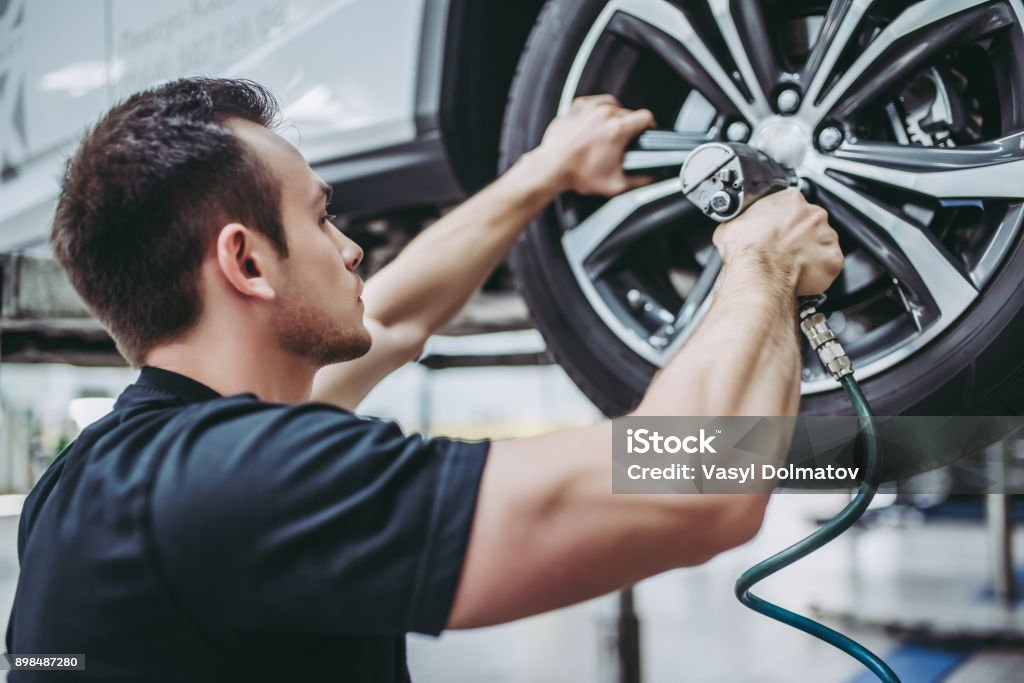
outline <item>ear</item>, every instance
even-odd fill
[[[216,257],[221,272],[225,278],[240,294],[268,301],[274,300],[276,294],[267,277],[276,254],[267,240],[259,239],[257,235],[240,223],[232,223],[223,227],[218,235],[216,246]]]

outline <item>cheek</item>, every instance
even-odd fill
[[[307,300],[318,300],[321,304],[333,307],[346,307],[358,289],[358,280],[347,268],[337,245],[326,232],[322,231],[315,235],[309,236],[308,240],[290,251],[288,278],[294,289],[299,290]]]
[[[322,233],[308,245],[308,249],[299,262],[305,265],[299,267],[305,271],[310,271],[316,274],[322,280],[334,273],[342,272],[346,270],[344,262],[338,249],[333,242],[325,233]],[[331,277],[330,281],[335,281],[337,277]]]
[[[319,254],[323,261],[333,268],[343,271],[347,270],[342,254],[342,250],[343,246],[337,240],[325,233],[323,235],[324,239],[320,244],[320,249]]]

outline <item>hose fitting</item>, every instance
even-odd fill
[[[854,371],[851,361],[831,328],[825,315],[819,312],[817,308],[824,300],[824,296],[802,298],[798,310],[801,330],[827,370],[837,382],[847,375],[852,375]]]

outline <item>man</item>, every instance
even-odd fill
[[[426,339],[454,315],[502,258],[529,219],[561,192],[613,195],[630,187],[621,162],[628,141],[654,124],[650,112],[625,110],[610,96],[583,98],[504,177],[424,232],[364,287],[356,272],[363,251],[330,224],[330,191],[295,149],[272,131],[277,106],[269,93],[252,82],[190,78],[135,95],[109,112],[87,136],[68,166],[53,228],[53,249],[75,287],[141,374],[108,416],[91,426],[50,467],[26,501],[19,536],[21,573],[8,633],[9,653],[84,653],[87,679],[105,681],[210,680],[407,681],[403,635],[501,623],[597,596],[665,570],[699,563],[750,538],[760,526],[767,496],[612,496],[609,422],[543,436],[488,444],[406,436],[391,422],[361,418],[350,412],[381,378],[418,355]],[[639,415],[793,415],[798,408],[800,362],[794,324],[794,296],[824,290],[842,268],[842,256],[825,214],[794,191],[771,196],[714,235],[724,263],[722,287],[698,332],[658,375],[635,412]],[[11,681],[44,680],[13,672]]]

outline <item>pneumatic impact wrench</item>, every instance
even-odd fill
[[[786,188],[799,186],[799,179],[795,172],[772,159],[763,152],[749,145],[741,143],[715,143],[702,144],[690,154],[681,171],[682,190],[684,195],[707,215],[718,222],[724,222],[737,217],[751,205],[763,197]]]
[[[799,298],[798,309],[801,329],[825,367],[846,392],[859,418],[864,459],[864,475],[857,495],[837,516],[809,536],[747,570],[736,582],[735,594],[744,605],[764,615],[801,630],[838,648],[858,660],[884,683],[899,683],[899,677],[882,659],[855,641],[824,625],[758,597],[750,591],[755,584],[828,543],[852,526],[870,504],[882,476],[882,460],[870,407],[853,375],[852,364],[830,327],[825,315],[816,310],[824,300],[824,295]],[[732,220],[763,197],[786,188],[801,186],[796,173],[747,144],[714,142],[698,146],[689,156],[681,171],[682,193],[704,213],[717,222]]]
[[[689,156],[681,171],[682,193],[705,214],[717,222],[725,222],[735,218],[760,199],[775,192],[792,187],[801,187],[801,181],[795,172],[771,158],[762,151],[747,144],[714,142],[697,146]],[[854,372],[851,362],[828,324],[827,318],[816,309],[824,302],[824,295],[799,297],[798,312],[801,329],[825,367],[837,382]]]

